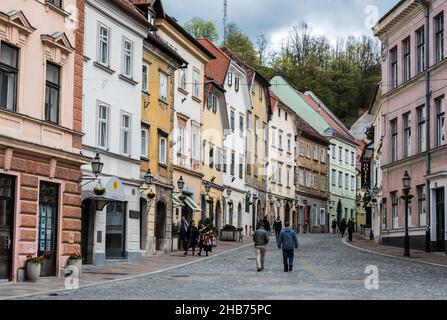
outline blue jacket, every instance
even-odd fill
[[[284,250],[292,250],[298,248],[298,242],[296,234],[290,227],[288,227],[281,231],[279,238],[278,244],[278,248],[282,248]]]

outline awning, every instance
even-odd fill
[[[173,206],[175,207],[179,207],[183,206],[182,200],[181,202],[176,195],[174,195],[172,196]]]
[[[125,194],[124,187],[120,179],[116,177],[98,177],[97,180],[91,182],[83,186],[81,195],[82,201],[88,199],[96,200],[101,201],[116,201],[125,202],[126,198]],[[104,194],[100,195],[94,193],[94,188],[99,185],[98,180],[100,184],[105,190]]]
[[[200,207],[188,196],[186,196],[185,201],[185,202],[193,211],[200,212],[202,211]]]

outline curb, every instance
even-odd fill
[[[447,265],[443,265],[425,261],[418,260],[414,260],[410,258],[404,257],[396,256],[375,251],[363,248],[347,243],[346,238],[346,237],[342,239],[342,241],[346,246],[362,251],[378,255],[389,257],[391,258],[403,260],[416,263],[424,264],[438,267],[447,268]]]
[[[235,251],[240,250],[253,245],[253,243],[250,243],[237,248],[236,248],[223,252],[207,257],[201,258],[200,260],[192,261],[182,264],[150,272],[122,278],[93,283],[79,286],[79,289],[74,289],[77,290],[97,286],[112,284],[118,282],[131,280],[147,276],[165,272],[173,270],[204,261],[218,257],[222,255],[230,253]],[[73,289],[65,289],[58,289],[38,292],[21,295],[15,296],[0,298],[0,300],[10,300],[35,296],[68,291],[73,291]]]

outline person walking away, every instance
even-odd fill
[[[298,240],[296,234],[290,227],[290,223],[286,221],[285,225],[285,229],[281,231],[278,244],[278,248],[283,250],[283,254],[284,272],[291,272],[293,268],[294,250],[298,248]]]
[[[336,220],[333,220],[332,225],[333,234],[336,234],[337,223]]]
[[[342,220],[339,227],[342,237],[344,237],[344,233],[345,233],[347,226],[346,221],[347,220],[343,219]]]
[[[281,232],[282,228],[282,222],[279,216],[275,219],[275,220],[273,224],[273,228],[275,231],[276,242],[278,243],[279,239],[279,236]]]
[[[177,225],[179,229],[179,239],[181,242],[182,246],[182,250],[186,250],[187,248],[187,232],[189,225],[187,221],[185,216],[182,216],[180,221],[179,221]]]
[[[211,228],[210,228],[205,224],[200,224],[199,227],[199,251],[198,255],[201,256],[202,250],[202,248],[205,252],[207,257],[210,251],[212,251],[212,234],[213,232]]]
[[[264,225],[265,232],[266,230],[269,233],[271,231],[270,226],[270,221],[269,223],[268,218],[266,215],[261,223]]]
[[[350,219],[348,223],[348,228],[347,226],[348,230],[349,240],[351,243],[353,240],[353,234],[355,231],[355,226],[354,221]]]
[[[263,228],[265,227],[262,223],[259,228],[254,232],[253,236],[253,240],[255,245],[256,253],[256,259],[257,271],[259,272],[263,270],[264,270],[264,266],[266,249],[266,245],[267,245],[269,241],[269,237],[267,231]]]
[[[184,255],[186,256],[190,248],[192,248],[192,255],[194,255],[195,251],[195,249],[198,243],[199,233],[197,228],[195,225],[195,221],[193,220],[188,228],[187,233],[186,240],[187,238],[187,246],[185,250]]]

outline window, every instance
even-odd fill
[[[323,226],[325,225],[325,209],[320,208],[320,225]]]
[[[130,115],[126,114],[122,114],[121,117],[121,153],[126,155],[130,154],[130,148],[131,128],[131,119]]]
[[[403,115],[404,131],[404,157],[408,157],[411,156],[411,113],[407,113]]]
[[[424,226],[427,224],[426,217],[426,199],[425,186],[423,185],[417,187],[418,203],[419,226]]]
[[[416,32],[417,51],[417,55],[416,64],[417,62],[416,68],[416,72],[419,73],[425,70],[425,33],[424,26],[417,31]]]
[[[343,148],[341,147],[339,147],[339,161],[342,162],[343,160]]]
[[[397,228],[399,227],[398,220],[398,199],[397,192],[393,192],[389,195],[391,195],[392,209],[392,229]]]
[[[408,81],[411,77],[411,54],[410,39],[409,37],[402,42],[403,60],[403,81]]]
[[[283,138],[282,140],[283,136],[283,132],[281,131],[279,131],[278,138],[278,146],[279,150],[283,150]]]
[[[285,121],[289,120],[288,119],[288,114],[289,113],[285,112]]]
[[[221,171],[222,165],[222,152],[218,147],[217,149],[216,166],[215,166],[217,171]]]
[[[391,159],[393,162],[398,160],[397,149],[398,151],[398,140],[397,123],[397,119],[395,119],[390,122],[391,130]]]
[[[182,90],[186,91],[187,77],[187,69],[185,68],[181,68],[179,71],[179,86]]]
[[[243,158],[241,157],[239,157],[239,178],[242,179],[243,179]]]
[[[322,147],[320,151],[320,159],[321,163],[325,163],[326,161],[326,148],[324,147]]]
[[[332,186],[336,186],[337,184],[336,182],[337,174],[336,170],[332,170],[332,176],[331,178],[332,182]]]
[[[163,102],[167,103],[168,89],[168,83],[167,76],[165,73],[161,72],[159,72],[159,95],[160,95],[159,99]]]
[[[341,172],[339,172],[338,181],[339,181],[338,185],[341,189],[343,186],[343,173]]]
[[[312,173],[308,172],[306,172],[306,187],[309,188],[311,187],[312,181]]]
[[[390,73],[391,81],[391,89],[393,89],[397,87],[398,85],[398,64],[397,47],[394,48],[390,50],[390,55],[391,59],[390,61],[391,65],[390,67],[391,75]]]
[[[386,198],[383,198],[382,201],[381,209],[382,219],[382,230],[386,230],[387,226],[387,211]]]
[[[290,167],[287,167],[287,175],[286,180],[287,178],[287,185],[285,186],[290,187],[290,178],[291,174],[290,176],[291,171]]]
[[[422,152],[426,151],[426,111],[425,104],[417,109],[418,119],[418,152]]]
[[[240,114],[239,121],[239,126],[240,136],[242,137],[244,133],[244,117],[241,115]]]
[[[268,131],[267,123],[263,122],[263,129],[262,127],[263,133],[263,140],[266,145],[267,143],[267,129]],[[267,151],[267,148],[266,149]]]
[[[214,146],[210,144],[209,149],[209,164],[210,168],[213,168],[214,164]]]
[[[321,191],[324,191],[322,192],[326,191],[326,178],[325,176],[321,176],[320,181],[322,182],[320,182],[321,184],[321,188],[320,186]]]
[[[318,161],[318,147],[319,146],[315,145],[313,147],[313,160]]]
[[[192,159],[197,161],[201,160],[199,158],[199,144],[200,138],[198,133],[193,133],[192,136]]]
[[[305,180],[304,182],[304,178],[305,172],[303,168],[300,168],[299,171],[299,184],[302,186],[304,186]]]
[[[441,13],[434,18],[435,38],[435,63],[439,62],[444,59],[444,15],[445,14]]]
[[[263,86],[261,85],[259,85],[259,101],[262,101],[263,100],[264,90]]]
[[[177,140],[177,153],[181,155],[185,155],[186,153],[186,129],[183,125],[179,125],[178,127]]]
[[[252,113],[249,111],[247,111],[246,119],[247,117],[246,122],[247,130],[250,130],[251,129],[252,117]]]
[[[148,91],[149,93],[149,65],[145,63],[142,66],[142,91],[147,93]]]
[[[148,128],[142,128],[141,131],[141,157],[147,158],[148,156],[148,150],[149,142],[148,144],[149,137],[149,133]]]
[[[60,86],[60,67],[50,63],[47,63],[46,68],[46,78],[45,101],[45,121],[54,123],[58,123],[59,115],[59,108]]]
[[[272,147],[275,148],[276,148],[276,128],[272,128],[272,140],[271,138],[272,143]]]
[[[235,175],[235,154],[233,151],[231,154],[230,174],[233,176]]]
[[[445,110],[444,97],[441,97],[435,100],[436,108],[437,122],[436,128],[437,146],[440,146],[445,144]]]
[[[235,91],[238,92],[240,88],[240,79],[237,77],[235,77]]]
[[[282,164],[278,164],[278,182],[281,186],[282,184]]]
[[[336,159],[336,147],[333,143],[331,146],[332,156],[333,159]]]
[[[198,71],[194,70],[194,74],[193,83],[194,83],[193,94],[194,97],[200,99],[200,73]]]
[[[235,129],[235,112],[232,110],[231,109],[230,116],[230,126],[232,131],[236,130]]]
[[[133,70],[133,42],[125,38],[123,40],[123,67],[122,71],[125,76],[131,78],[133,75],[132,68]]]
[[[278,108],[278,118],[281,118],[281,110],[282,109]]]
[[[355,191],[355,177],[353,176],[351,176],[351,191]]]
[[[349,174],[345,174],[345,189],[348,190],[349,190],[349,179],[350,181],[349,177]]]
[[[159,138],[159,164],[167,165],[167,141],[166,137],[162,136],[160,137]]]
[[[351,165],[354,166],[355,166],[355,153],[353,152],[351,152]]]
[[[311,157],[310,145],[308,144],[306,144],[306,156],[309,160]]]
[[[47,0],[48,2],[60,8],[62,7],[62,0]]]
[[[300,142],[299,147],[299,155],[301,156],[305,156],[305,146],[303,142]]]
[[[108,106],[103,104],[99,104],[98,107],[98,138],[97,143],[98,147],[104,148],[108,148],[108,110],[109,112]]]
[[[233,80],[233,73],[231,72],[229,72],[227,78],[229,88],[230,87],[232,86]]]
[[[349,150],[347,149],[345,149],[345,163],[348,164],[349,164]]]
[[[287,152],[290,153],[291,153],[291,138],[292,137],[288,136],[287,141]]]
[[[222,170],[225,174],[227,171],[227,150],[224,149],[223,151],[222,158]]]
[[[2,42],[0,48],[0,108],[12,111],[16,111],[17,92],[18,70],[18,63],[19,49],[13,47],[6,44]]]
[[[313,186],[315,190],[318,190],[318,176],[317,174],[313,174]]]
[[[109,66],[110,62],[109,60],[110,44],[110,28],[109,28],[104,25],[100,24],[99,27],[99,44],[98,59],[99,63],[103,64],[104,65]]]
[[[260,128],[259,123],[259,117],[257,116],[255,116],[255,124],[254,124],[255,126],[254,131],[255,129],[254,133],[255,131],[255,138],[257,142],[258,139],[258,132]]]

